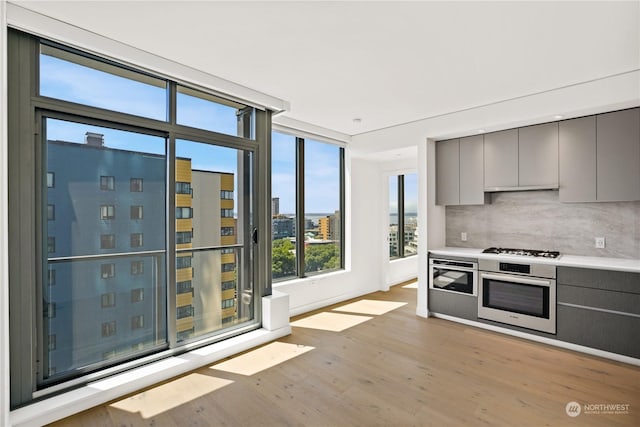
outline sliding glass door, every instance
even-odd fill
[[[42,113],[43,141],[42,206],[43,264],[41,335],[43,368],[39,380],[41,384],[53,383],[161,350],[179,348],[182,344],[216,336],[254,321],[252,250],[253,209],[251,196],[254,163],[252,150],[219,145],[215,141],[175,139],[126,126],[119,128],[100,126],[98,122],[68,115]],[[173,153],[169,163],[167,152]]]

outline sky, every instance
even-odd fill
[[[44,54],[40,54],[40,91],[42,95],[159,120],[165,120],[167,116],[166,101],[166,87],[160,79],[151,84],[123,77]],[[329,144],[306,139],[305,144],[305,209],[307,214],[318,213],[330,214],[339,209],[339,147]],[[165,155],[165,141],[161,137],[60,120],[47,119],[47,139],[83,143],[85,132],[103,133],[105,137],[105,145],[109,147]],[[177,94],[177,120],[180,124],[232,135],[237,135],[236,109],[182,93]],[[295,137],[273,132],[272,197],[280,197],[280,213],[293,214],[295,210]],[[191,158],[193,168],[237,174],[237,150],[223,147],[178,140],[176,146],[176,155]]]
[[[405,213],[410,214],[417,214],[418,178],[417,173],[404,174],[404,186],[405,200],[404,198]],[[389,202],[390,210],[389,208],[390,215],[397,215],[398,204],[397,179],[397,175],[389,176]]]

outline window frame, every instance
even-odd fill
[[[130,261],[130,274],[131,276],[135,276],[144,274],[144,261],[140,260]]]
[[[130,233],[130,248],[142,248],[144,245],[144,233],[138,232],[134,232],[136,233]]]
[[[100,237],[100,249],[103,250],[115,249],[116,245],[116,238],[115,234],[111,233],[106,233],[108,234],[101,234]]]
[[[102,191],[115,191],[115,177],[110,175],[100,175],[100,180],[99,189]]]
[[[389,255],[389,260],[394,260],[408,258],[418,255],[418,252],[411,254],[406,254],[405,251],[405,203],[406,199],[405,194],[405,175],[411,174],[415,174],[415,172],[406,173],[395,175],[389,175],[397,177],[397,200],[398,232],[397,230],[398,248],[397,255],[393,256]],[[388,245],[391,245],[391,240],[389,238]],[[388,211],[387,218],[390,216]],[[391,253],[389,249],[387,253]]]
[[[295,178],[296,184],[295,193],[296,197],[295,220],[296,238],[295,243],[296,261],[296,273],[288,276],[276,278],[271,273],[271,281],[280,283],[292,280],[331,273],[345,269],[346,230],[345,225],[345,150],[343,146],[327,140],[320,136],[314,136],[306,139],[294,131],[278,129],[273,131],[281,134],[293,136],[295,140]],[[307,139],[317,143],[332,145],[339,149],[339,208],[340,238],[339,249],[340,255],[339,266],[333,270],[306,272],[304,255],[306,247],[304,239],[298,238],[299,230],[305,230],[305,143]],[[273,245],[273,233],[270,232],[270,244]],[[270,221],[271,227],[274,222]]]
[[[100,208],[100,220],[114,220],[115,218],[115,205],[101,205]]]
[[[111,308],[116,307],[116,296],[115,292],[107,292],[102,294],[101,295],[101,308]]]
[[[254,261],[254,266],[243,265],[243,272],[250,282],[253,295],[271,295],[270,268],[267,261],[268,255],[265,198],[267,176],[269,170],[267,149],[271,130],[271,111],[258,108],[249,104],[238,120],[238,128],[251,129],[251,134],[238,132],[249,137],[228,135],[177,125],[175,121],[175,95],[177,81],[161,76],[167,83],[168,116],[166,121],[153,119],[128,113],[41,96],[38,90],[38,63],[40,42],[139,73],[147,72],[9,28],[8,52],[20,55],[20,61],[10,62],[8,76],[11,87],[8,112],[11,149],[31,159],[35,168],[21,173],[17,165],[10,165],[10,176],[15,176],[7,186],[18,191],[13,198],[29,214],[21,218],[12,214],[11,224],[16,225],[15,230],[25,230],[20,224],[29,224],[28,236],[20,236],[26,243],[8,260],[13,279],[10,283],[10,301],[24,308],[23,313],[10,324],[11,351],[10,366],[12,377],[10,399],[13,408],[34,401],[33,391],[37,391],[39,397],[107,375],[103,368],[114,367],[109,373],[117,371],[122,359],[117,357],[103,365],[80,370],[70,376],[62,369],[54,381],[42,380],[47,377],[47,367],[41,354],[48,338],[40,333],[47,330],[42,326],[43,286],[46,279],[42,263],[46,265],[47,255],[42,212],[46,207],[42,200],[42,187],[47,185],[46,170],[42,170],[42,163],[46,158],[38,144],[29,144],[46,134],[45,117],[72,121],[160,136],[167,139],[167,159],[172,159],[176,139],[185,139],[242,150],[252,154],[253,162],[247,164],[251,169],[251,181],[247,180],[250,193],[246,198],[255,204],[246,220],[247,226],[258,227],[257,243],[252,242],[249,227],[245,241],[232,245],[238,250],[251,251],[243,254],[244,259]],[[188,348],[176,338],[175,322],[170,320],[175,308],[175,294],[173,305],[167,308],[167,329],[169,354],[158,348],[145,348],[146,355],[158,353],[151,359],[159,359],[241,334],[260,327],[261,311],[260,299],[256,296],[250,306],[251,314],[250,321],[241,323],[232,331],[227,330],[189,342]],[[175,188],[167,183],[167,219],[165,264],[167,294],[175,293],[175,223],[172,212],[175,207]],[[36,331],[37,338],[31,342],[18,342],[17,338],[26,330]],[[115,191],[116,178],[106,180],[104,190],[97,184],[97,191]],[[175,178],[175,168],[172,161],[167,161],[167,182]],[[24,290],[16,291],[11,283],[22,283]],[[25,274],[25,265],[31,265],[29,278]],[[245,119],[248,109],[251,109],[251,122]],[[19,120],[26,126],[13,125]],[[124,246],[119,236],[117,244]],[[121,255],[110,251],[104,254]],[[211,92],[203,88],[197,89],[206,92]]]
[[[130,219],[133,220],[140,220],[144,219],[144,205],[131,205],[130,208]],[[135,217],[134,215],[135,212]]]
[[[101,266],[101,273],[100,275],[101,279],[107,279],[115,277],[115,263],[102,263]]]
[[[135,193],[139,192],[143,192],[143,178],[137,178],[133,177],[131,178],[130,179],[130,192],[134,192]]]

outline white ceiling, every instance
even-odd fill
[[[292,108],[285,115],[290,118],[352,135],[542,92],[640,69],[640,2],[380,2],[366,1],[344,2],[280,2],[156,1],[106,2],[12,1],[22,6],[107,37],[288,101]]]

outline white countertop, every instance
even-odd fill
[[[486,254],[482,253],[482,249],[450,247],[436,248],[428,251],[433,255],[467,257],[479,259],[497,259],[517,262],[527,261],[542,264],[550,264],[558,266],[588,268],[604,270],[612,270],[619,271],[636,272],[640,273],[640,259],[631,259],[583,256],[571,255],[562,255],[555,259],[526,257],[514,255],[506,255]]]

